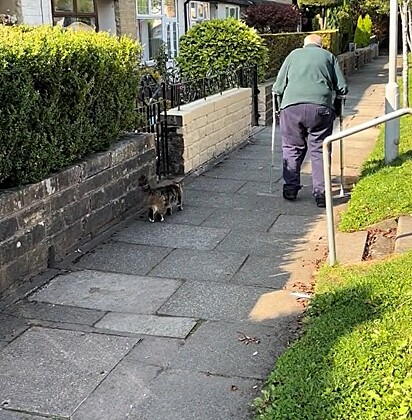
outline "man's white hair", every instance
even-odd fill
[[[309,44],[314,44],[320,47],[322,47],[322,39],[319,35],[315,34],[311,34],[307,36],[306,36],[304,40],[304,46],[308,45]]]

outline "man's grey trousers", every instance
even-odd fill
[[[335,111],[327,107],[314,104],[307,103],[288,106],[280,112],[280,128],[282,141],[283,159],[283,176],[285,184],[283,189],[297,191],[301,188],[300,179],[301,166],[303,162],[309,147],[312,167],[312,192],[315,197],[323,196],[325,192],[322,153],[322,143],[324,139],[332,133],[335,116]]]

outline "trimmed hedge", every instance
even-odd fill
[[[184,35],[180,38],[177,62],[180,73],[185,79],[197,79],[205,77],[209,74],[214,74],[246,66],[258,65],[259,74],[262,78],[266,70],[267,58],[267,50],[262,39],[253,28],[248,27],[245,23],[233,18],[209,20],[195,25]]]
[[[105,33],[78,32],[45,26],[33,28],[18,26],[0,28],[0,187],[6,188],[39,181],[89,154],[109,148],[124,130],[131,129],[135,116],[135,100],[140,80],[139,59],[141,46],[127,38],[116,38]]]
[[[285,59],[294,49],[303,47],[304,38],[310,33],[299,32],[301,33],[260,34],[269,50],[269,59],[268,70],[266,76],[267,79],[276,76],[281,66]],[[339,30],[326,30],[313,32],[321,36],[323,40],[323,47],[330,51],[335,55],[339,54]]]

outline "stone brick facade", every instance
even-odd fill
[[[117,35],[128,35],[133,39],[137,39],[137,31],[136,0],[114,0],[115,11],[116,29]]]
[[[180,111],[173,109],[168,111],[169,149],[170,161],[175,174],[186,174],[231,149],[249,137],[251,132],[252,96],[250,88],[242,88],[238,89],[232,89],[228,91],[182,106]]]
[[[143,172],[152,180],[155,175],[156,155],[153,134],[137,134],[125,138],[108,151],[100,153],[41,182],[27,186],[17,190],[7,190],[0,193],[0,293],[16,282],[21,282],[26,278],[37,274],[93,238],[117,223],[127,213],[140,209],[143,204],[143,197],[138,185],[138,180]]]

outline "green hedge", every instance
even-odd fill
[[[177,58],[178,67],[181,75],[187,79],[195,79],[202,78],[209,74],[219,73],[246,66],[258,65],[259,75],[263,78],[266,69],[267,59],[267,50],[261,38],[253,28],[248,27],[245,23],[233,18],[209,20],[195,25],[185,34],[181,38],[179,44],[179,54]]]
[[[266,79],[276,76],[283,62],[290,52],[297,48],[302,47],[304,39],[309,33],[300,32],[300,33],[261,34],[269,51],[269,61]],[[337,56],[339,53],[339,30],[326,30],[322,31],[312,32],[320,35],[323,40],[323,46]]]
[[[141,52],[138,44],[127,38],[119,39],[104,33],[75,32],[46,26],[34,28],[18,27],[0,27],[0,188],[6,188],[38,181],[91,153],[106,149],[115,142],[122,131],[131,128],[135,113],[135,99],[140,80],[139,57]]]

